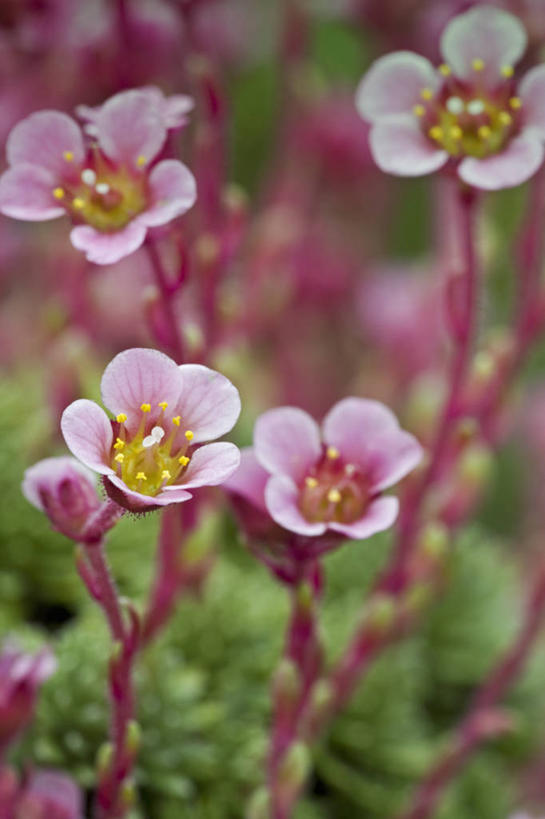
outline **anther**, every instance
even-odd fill
[[[341,499],[341,495],[340,491],[336,488],[333,488],[328,492],[327,496],[327,500],[331,503],[338,503]]]
[[[478,128],[478,134],[480,138],[484,140],[489,138],[490,137],[492,132],[491,131],[490,127],[486,125],[483,125]]]
[[[136,474],[136,479],[139,480],[146,481],[147,479],[146,474],[142,471],[141,471]]]
[[[448,98],[446,103],[446,107],[449,112],[457,115],[461,114],[464,110],[464,101],[459,96],[453,96]]]
[[[110,186],[108,183],[102,182],[97,184],[96,183],[95,189],[98,194],[103,195],[107,194],[110,190]]]
[[[193,431],[189,430],[186,430],[185,433],[185,438],[189,441],[191,441],[193,439],[194,435]]]
[[[142,167],[146,164],[147,160],[145,156],[141,155],[137,157],[136,163],[138,167]]]
[[[120,450],[124,448],[125,444],[123,440],[118,437],[115,443],[113,448],[117,450]]]
[[[449,133],[450,137],[455,140],[459,140],[461,139],[463,135],[463,131],[462,130],[458,125],[455,125],[450,128]]]
[[[305,482],[306,486],[312,489],[312,488],[316,488],[318,486],[318,482],[316,478],[310,476],[305,478]]]
[[[451,67],[446,64],[441,64],[438,68],[439,73],[443,76],[446,77],[450,75],[451,73]]]
[[[64,188],[58,187],[53,190],[53,195],[55,199],[60,200],[64,198],[65,194]]]
[[[119,453],[115,456],[114,460],[120,463],[123,463],[125,457],[123,453]]]
[[[168,402],[164,401],[157,404],[164,412],[166,410],[168,406]]]
[[[477,116],[484,112],[485,108],[484,102],[480,99],[472,99],[467,105],[467,112],[473,116]]]
[[[442,139],[443,137],[443,130],[440,126],[436,125],[431,128],[430,129],[428,133],[431,138],[438,141]]]
[[[433,92],[431,88],[425,87],[425,88],[421,89],[420,94],[421,98],[425,100],[431,100],[433,96]]]
[[[169,480],[171,477],[171,473],[168,471],[170,470],[163,470],[161,473],[161,478],[164,480]]]
[[[172,420],[173,424],[179,427],[180,425],[181,416],[178,415],[178,416],[173,417]]]
[[[426,110],[424,106],[420,104],[416,104],[413,108],[413,112],[416,116],[421,117],[425,115]]]
[[[97,177],[95,171],[90,168],[85,168],[81,173],[81,179],[83,183],[89,186],[93,186],[96,182]]]
[[[329,446],[326,451],[327,458],[333,460],[337,459],[339,456],[339,451],[336,447],[332,446]]]
[[[69,162],[73,161],[74,157],[74,153],[68,150],[63,152],[63,158],[68,162]]]
[[[188,456],[183,455],[178,458],[178,462],[183,466],[185,466],[189,463],[190,459]]]
[[[147,413],[151,411],[151,405],[148,403],[142,403],[140,407],[140,408],[143,413]]]
[[[517,110],[521,108],[522,106],[522,100],[518,97],[513,97],[509,99],[509,104],[512,109]]]
[[[124,423],[127,419],[127,415],[124,413],[119,413],[116,417],[117,422],[120,423]]]
[[[81,198],[79,197],[75,197],[72,202],[72,206],[77,210],[82,210],[85,206],[85,201]]]
[[[472,62],[472,66],[475,71],[481,71],[485,68],[485,63],[483,59],[479,58],[475,58]]]
[[[503,65],[501,69],[501,73],[505,78],[509,78],[513,76],[514,72],[514,70],[513,66],[509,65]]]
[[[502,110],[499,114],[499,119],[501,124],[505,126],[508,126],[512,124],[513,120],[512,116],[507,112]]]
[[[154,445],[160,443],[165,434],[165,432],[163,428],[159,426],[152,427],[151,433],[144,438],[141,445],[145,448],[149,448]]]

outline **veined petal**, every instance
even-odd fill
[[[108,481],[115,489],[111,492],[111,496],[117,503],[130,511],[136,512],[151,511],[155,508],[186,501],[192,498],[192,494],[181,487],[173,487],[174,491],[167,492],[164,490],[154,496],[140,493],[134,490],[129,489],[123,481],[117,475],[113,474],[108,476]]]
[[[64,215],[64,209],[53,196],[53,191],[55,187],[55,179],[50,171],[39,166],[21,163],[6,170],[0,178],[0,211],[7,216],[18,219],[30,221],[44,221]]]
[[[525,125],[539,130],[542,138],[545,138],[545,65],[539,65],[530,70],[524,77],[517,90],[517,94],[520,98],[522,102],[522,114]]]
[[[118,93],[101,106],[95,121],[100,147],[111,160],[134,168],[143,167],[156,157],[164,143],[167,131],[155,101],[143,90],[131,90]]]
[[[260,465],[251,446],[240,449],[240,464],[233,474],[224,482],[223,487],[226,491],[240,496],[262,511],[266,512],[265,497],[265,487],[271,475]]]
[[[25,471],[21,488],[24,496],[30,503],[44,512],[41,489],[60,484],[65,479],[82,478],[87,481],[91,490],[95,487],[95,475],[77,459],[69,456],[59,456],[46,458],[34,464]]]
[[[23,163],[31,164],[49,170],[58,181],[71,172],[71,168],[80,166],[86,158],[82,134],[78,125],[69,115],[53,110],[44,110],[32,114],[17,124],[9,134],[6,145],[6,153],[9,164],[13,166]]]
[[[80,225],[73,228],[70,234],[72,245],[85,253],[87,259],[95,264],[104,265],[112,264],[131,254],[141,246],[148,230],[137,218],[120,230],[111,233],[101,232],[89,225]]]
[[[309,537],[318,536],[325,533],[327,527],[325,523],[319,522],[313,523],[306,520],[298,508],[299,491],[293,481],[287,475],[273,475],[267,483],[265,490],[265,502],[269,513],[275,522],[286,529]]]
[[[267,411],[257,419],[254,430],[254,450],[257,458],[263,467],[273,474],[283,474],[288,476],[296,483],[300,482],[320,456],[322,450],[319,427],[309,414],[296,407],[281,407]]]
[[[443,57],[456,76],[462,79],[478,80],[488,86],[493,86],[502,80],[501,69],[505,66],[512,66],[518,62],[525,50],[527,42],[527,36],[522,22],[510,13],[488,5],[479,5],[451,20],[443,32],[440,46]],[[474,65],[475,60],[482,61],[482,68],[476,72]]]
[[[113,441],[113,434],[111,424],[105,412],[95,402],[84,399],[78,399],[67,407],[64,411],[61,420],[61,430],[66,443],[72,454],[88,467],[98,473],[107,475],[114,472],[109,465],[109,455]]]
[[[419,123],[409,116],[400,116],[381,120],[374,124],[370,133],[370,146],[373,157],[379,168],[385,172],[403,176],[419,176],[431,173],[442,167],[448,161],[448,153],[444,150],[436,148],[428,139],[422,131]]]
[[[218,438],[231,430],[239,417],[241,406],[238,390],[224,375],[202,365],[192,364],[184,364],[178,368],[182,386],[174,413],[181,416],[181,435],[186,429],[193,432],[193,442],[198,443]]]
[[[392,526],[398,516],[399,504],[397,498],[389,496],[376,499],[369,504],[363,517],[355,522],[348,524],[334,522],[329,524],[329,528],[342,534],[349,538],[358,540],[367,538]]]
[[[430,62],[422,56],[409,51],[401,51],[386,55],[376,60],[360,82],[356,94],[356,107],[363,118],[374,122],[386,116],[410,114],[414,105],[422,101],[421,90],[428,89],[434,93],[440,84],[440,77]]]
[[[171,491],[176,489],[180,486],[186,489],[203,486],[213,486],[221,484],[234,473],[240,463],[240,452],[234,444],[226,442],[216,442],[199,447],[192,455],[190,462],[180,484],[174,484],[165,487],[165,491]]]
[[[155,166],[149,175],[149,182],[151,201],[150,207],[138,217],[138,222],[149,227],[165,224],[188,210],[194,203],[196,199],[196,181],[190,170],[182,163],[176,160],[164,160]]]
[[[482,159],[467,157],[461,163],[458,169],[458,173],[461,179],[469,185],[484,190],[497,190],[516,186],[528,180],[541,166],[544,158],[544,147],[538,131],[533,129],[526,129],[521,135],[512,140],[501,153]]]
[[[395,415],[383,404],[374,400],[355,397],[348,397],[336,403],[326,415],[322,425],[324,439],[326,444],[336,447],[344,458],[351,460],[356,452],[362,445],[367,452],[368,443],[378,436],[382,436],[388,433],[394,433],[399,430],[399,424]]]

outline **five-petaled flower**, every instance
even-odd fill
[[[322,537],[328,530],[353,539],[363,539],[388,528],[395,521],[399,504],[395,497],[382,495],[383,491],[400,480],[418,464],[422,456],[421,446],[413,436],[400,428],[396,418],[385,406],[376,401],[350,397],[335,404],[325,417],[321,429],[310,415],[296,407],[280,407],[264,413],[255,424],[253,450],[246,451],[243,467],[228,483],[228,489],[245,498],[259,509],[263,504],[275,522],[286,529],[307,537]]]
[[[196,183],[189,169],[174,158],[156,161],[165,143],[168,127],[164,109],[148,89],[121,92],[104,103],[93,116],[92,133],[88,134],[67,114],[52,110],[35,112],[17,124],[8,137],[6,149],[9,167],[0,179],[0,211],[10,217],[32,221],[42,221],[68,214],[75,224],[71,232],[71,241],[75,247],[85,252],[88,259],[98,264],[111,264],[135,251],[144,241],[148,229],[165,224],[188,210],[196,199]]]
[[[489,6],[478,6],[454,18],[446,27],[441,38],[441,52],[445,62],[436,69],[426,58],[407,51],[393,53],[378,59],[363,78],[357,91],[356,104],[362,116],[372,123],[370,146],[376,162],[383,171],[404,176],[418,176],[436,171],[448,163],[455,164],[459,177],[466,183],[477,188],[491,190],[515,186],[525,181],[537,171],[543,162],[545,134],[545,65],[534,67],[518,84],[514,67],[525,51],[527,36],[521,22],[509,13]]]
[[[112,421],[94,401],[80,399],[69,405],[63,413],[61,427],[66,443],[74,455],[88,467],[104,476],[104,486],[112,499],[131,511],[142,511],[191,499],[189,489],[220,484],[232,474],[239,464],[239,449],[233,443],[219,442],[199,445],[225,434],[234,426],[240,412],[240,398],[237,390],[226,377],[202,365],[186,364],[179,366],[170,358],[156,350],[136,348],[119,353],[106,368],[101,384],[103,402],[115,417]]]

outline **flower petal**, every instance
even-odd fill
[[[369,444],[373,439],[388,433],[394,433],[400,429],[398,421],[394,414],[383,404],[377,401],[355,397],[348,397],[335,404],[325,417],[322,426],[324,440],[326,444],[336,447],[346,460],[356,459],[359,452],[367,453]]]
[[[422,56],[409,51],[400,51],[382,57],[375,61],[361,81],[356,92],[356,107],[363,118],[373,122],[387,116],[412,113],[413,106],[421,101],[421,91],[428,87],[432,92],[436,91],[440,83],[440,77],[430,62]]]
[[[271,475],[260,464],[252,447],[245,447],[240,450],[240,462],[239,466],[223,485],[223,489],[231,493],[239,495],[262,511],[266,512],[265,497],[265,487]]]
[[[191,488],[203,486],[214,486],[222,483],[233,474],[240,464],[240,453],[238,447],[231,443],[225,442],[216,442],[200,447],[192,454],[190,462],[180,484],[175,484],[165,487],[165,491],[176,490],[180,485],[184,488]]]
[[[173,491],[167,492],[164,490],[155,496],[146,495],[130,489],[126,485],[117,475],[113,474],[108,476],[108,480],[118,491],[116,491],[113,498],[118,504],[131,511],[136,512],[151,510],[155,508],[186,501],[192,498],[192,494],[181,487],[173,487]]]
[[[47,170],[36,165],[20,164],[12,168],[8,168],[0,178],[0,211],[7,216],[18,219],[33,221],[44,221],[62,216],[65,212],[53,195],[55,180],[52,174]]]
[[[74,167],[78,167],[84,162],[85,154],[82,133],[77,123],[69,115],[53,110],[44,110],[32,114],[17,124],[9,134],[6,145],[7,160],[11,166],[26,163],[47,169],[60,181]],[[64,155],[68,152],[69,159]]]
[[[105,369],[101,383],[102,400],[105,406],[115,415],[124,412],[127,416],[126,425],[131,432],[135,431],[139,424],[142,416],[141,405],[150,403],[151,409],[147,416],[148,428],[152,427],[161,419],[162,411],[158,404],[167,402],[169,419],[171,408],[176,408],[183,381],[178,367],[173,360],[160,351],[146,348],[133,348],[124,351],[115,356]]]
[[[70,235],[73,246],[85,253],[88,260],[96,264],[105,265],[112,264],[131,254],[141,246],[145,238],[147,230],[145,226],[136,219],[120,230],[112,233],[101,232],[88,225],[80,225],[73,228]]]
[[[365,514],[361,519],[350,524],[334,523],[329,523],[329,528],[347,536],[352,539],[363,539],[385,530],[392,526],[398,516],[399,504],[397,498],[389,496],[376,499],[367,508]]]
[[[20,807],[22,815],[42,815],[40,811],[36,814],[35,813],[37,799],[44,808],[44,815],[55,816],[61,816],[67,819],[83,819],[83,798],[80,789],[69,777],[54,770],[40,770],[31,774],[22,798]],[[28,797],[28,814],[26,814],[23,805]]]
[[[403,176],[418,176],[428,174],[441,168],[448,161],[448,152],[438,149],[431,143],[422,131],[418,122],[410,116],[400,116],[378,121],[371,129],[369,140],[371,151],[374,159],[379,168],[385,172]]]
[[[517,94],[522,101],[522,111],[525,125],[539,130],[542,137],[545,137],[545,65],[539,65],[530,70],[524,77],[517,89]]]
[[[53,485],[58,485],[66,478],[71,479],[75,476],[79,481],[82,477],[87,480],[93,491],[95,487],[95,478],[92,472],[78,460],[69,456],[47,457],[25,470],[24,477],[21,487],[24,497],[37,508],[44,511],[42,499],[42,489],[51,487]]]
[[[499,9],[482,5],[474,8],[452,19],[443,32],[440,46],[442,55],[456,76],[462,79],[477,79],[486,85],[493,87],[503,79],[501,72],[502,67],[516,64],[526,49],[527,37],[523,24],[517,17]],[[477,72],[473,66],[475,59],[483,60],[484,68]]]
[[[544,156],[544,147],[541,141],[539,131],[532,129],[526,129],[521,135],[512,140],[502,152],[484,159],[479,159],[468,157],[463,160],[458,169],[458,174],[462,180],[473,187],[485,190],[497,190],[516,186],[528,180],[541,166]]]
[[[283,475],[273,475],[267,483],[265,491],[265,502],[270,515],[278,524],[284,528],[302,535],[311,536],[319,536],[327,530],[326,524],[321,522],[311,523],[304,518],[298,507],[299,493],[298,489],[290,477]]]
[[[91,469],[101,474],[109,474],[113,472],[109,464],[109,455],[113,441],[113,434],[111,424],[105,412],[95,402],[84,399],[78,399],[67,407],[64,411],[61,420],[61,431],[68,447],[75,457]]]
[[[115,162],[126,164],[133,168],[141,167],[142,163],[147,164],[156,157],[164,143],[167,131],[164,125],[157,105],[144,90],[131,90],[117,93],[102,105],[96,119],[99,145],[106,155]]]
[[[423,449],[415,437],[407,432],[399,429],[394,432],[388,433],[370,442],[367,457],[368,468],[372,481],[371,490],[380,491],[392,486],[408,474],[421,462],[423,455]]]
[[[182,387],[176,406],[176,414],[181,415],[181,434],[188,429],[193,432],[193,442],[198,443],[220,437],[232,429],[239,416],[241,407],[239,392],[236,388],[225,376],[203,365],[187,364],[178,368],[181,378]]]
[[[299,408],[286,406],[267,411],[257,419],[254,430],[254,450],[257,458],[263,467],[273,474],[285,474],[297,483],[302,480],[310,468],[320,457],[322,450],[319,427],[310,415]]]
[[[149,181],[151,200],[150,208],[141,214],[138,218],[138,222],[148,227],[156,226],[164,224],[187,211],[194,203],[196,199],[196,181],[190,170],[182,163],[176,160],[164,160],[155,166],[150,174]]]

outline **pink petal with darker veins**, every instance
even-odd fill
[[[141,246],[144,241],[147,231],[146,227],[136,219],[120,230],[109,233],[99,231],[89,225],[80,225],[73,228],[70,235],[71,242],[77,249],[83,251],[90,262],[101,265],[112,264],[131,254]]]
[[[288,530],[301,535],[312,537],[324,534],[327,528],[326,524],[322,522],[309,522],[302,514],[298,507],[299,495],[299,490],[292,480],[287,475],[274,475],[268,480],[265,491],[265,499],[267,510],[276,523]]]
[[[113,472],[109,464],[109,456],[113,440],[113,436],[111,424],[105,412],[95,402],[85,399],[78,399],[67,407],[64,411],[61,420],[61,428],[66,444],[75,457],[91,469],[102,474],[109,474]]]
[[[213,486],[221,484],[231,476],[240,464],[240,452],[234,444],[226,442],[218,442],[205,445],[193,452],[190,462],[183,476],[179,485],[173,484],[165,487],[164,492],[176,491],[179,486],[185,488],[194,488],[202,486]]]
[[[266,412],[257,419],[254,431],[254,449],[256,456],[263,467],[273,474],[286,474],[296,483],[300,482],[309,470],[321,456],[322,448],[319,428],[311,416],[299,408],[287,406],[273,409]]]
[[[182,387],[176,406],[176,414],[180,414],[182,426],[180,436],[184,430],[190,429],[194,435],[192,442],[197,443],[217,438],[230,431],[238,419],[241,408],[240,397],[237,389],[225,376],[203,365],[185,364],[178,367],[181,378]]]
[[[95,121],[100,147],[109,158],[116,162],[135,168],[141,167],[142,162],[146,165],[157,156],[164,143],[167,132],[156,104],[144,90],[131,90],[118,93],[102,105]]]
[[[354,539],[364,539],[391,527],[397,518],[399,507],[398,499],[394,497],[383,497],[371,502],[362,518],[352,523],[341,523],[333,522],[329,524],[329,528],[344,535],[349,538]]]
[[[138,222],[148,227],[158,226],[166,223],[189,210],[196,200],[196,181],[190,170],[178,160],[164,160],[155,166],[149,175],[149,184],[151,200],[150,207],[138,217]]]
[[[51,172],[39,166],[27,164],[20,164],[7,170],[0,178],[0,210],[4,215],[18,219],[32,221],[44,221],[64,215],[64,208],[59,206],[53,195],[55,180]]]
[[[6,145],[7,160],[11,166],[26,163],[45,168],[51,172],[59,181],[84,162],[85,152],[82,134],[78,124],[70,117],[62,112],[51,110],[44,110],[32,114],[17,124],[10,133]],[[65,157],[66,151],[71,155],[70,160]]]

